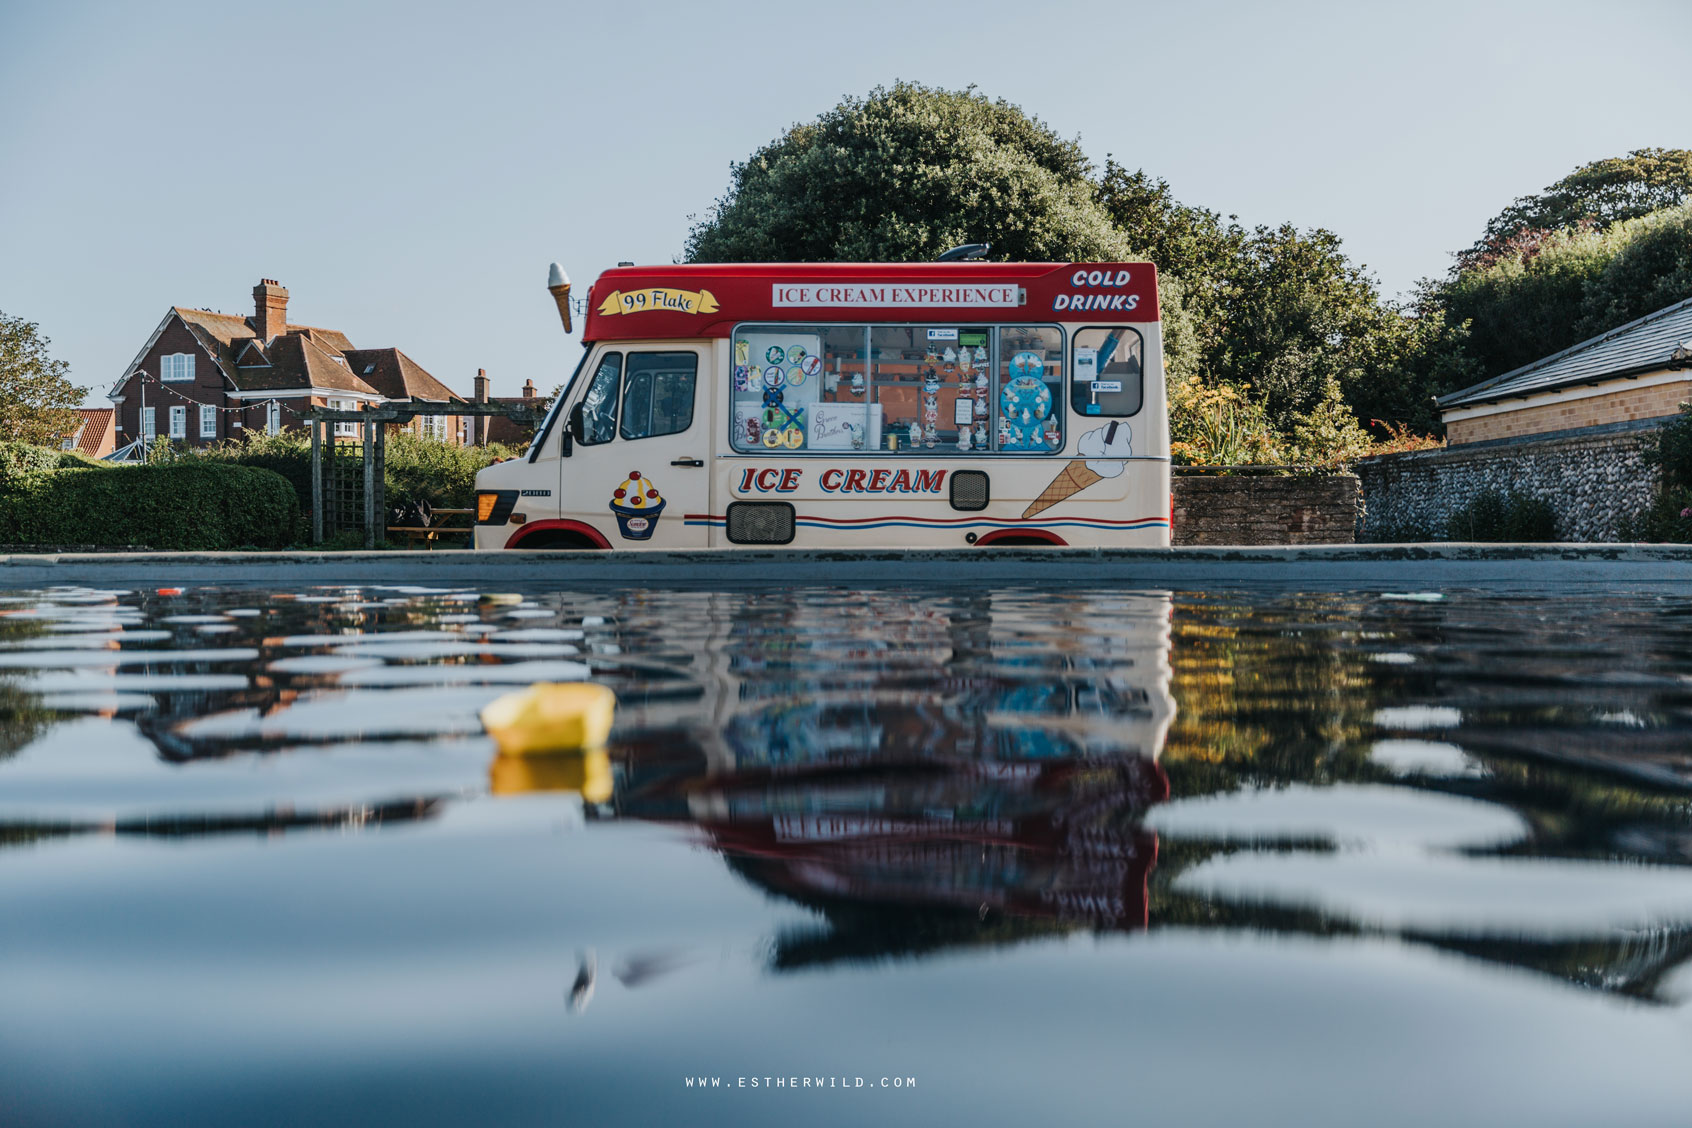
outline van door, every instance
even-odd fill
[[[582,428],[571,458],[562,461],[563,518],[599,528],[611,548],[705,548],[708,542],[710,429],[709,352],[705,347],[667,346],[660,348],[634,347],[603,352],[582,398]]]

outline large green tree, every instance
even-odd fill
[[[38,333],[38,325],[0,312],[0,439],[54,447],[76,428],[78,419],[75,409],[88,390],[74,386],[68,378],[68,363],[52,358],[48,351],[49,340]]]
[[[1582,225],[1555,232],[1543,239],[1532,256],[1508,256],[1428,287],[1428,300],[1454,324],[1466,324],[1469,329],[1465,350],[1482,376],[1498,375],[1692,296],[1692,202],[1599,229]]]
[[[1383,302],[1370,275],[1346,256],[1339,236],[1322,228],[1300,231],[1287,224],[1249,229],[1213,211],[1179,202],[1166,182],[1108,159],[1099,181],[1099,202],[1135,248],[1158,265],[1161,277],[1178,280],[1194,343],[1193,373],[1207,386],[1248,386],[1274,429],[1290,435],[1304,418],[1319,412],[1332,419],[1342,404],[1366,423],[1373,421],[1425,431],[1438,425],[1430,400],[1439,378],[1461,379],[1470,369],[1451,374],[1449,334],[1439,310],[1422,317]]]
[[[970,90],[948,91],[902,82],[841,103],[813,122],[797,125],[732,168],[729,188],[708,215],[691,228],[684,254],[689,262],[792,261],[929,261],[956,244],[991,242],[994,258],[1029,261],[1118,260],[1128,256],[1130,246],[1097,203],[1089,164],[1079,146],[1009,103]]]
[[[1489,221],[1480,240],[1458,255],[1454,275],[1485,268],[1505,258],[1532,259],[1550,234],[1576,228],[1605,229],[1612,225],[1692,200],[1692,150],[1648,148],[1585,164],[1538,193],[1520,197]]]

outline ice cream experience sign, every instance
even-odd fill
[[[777,283],[772,286],[772,305],[776,307],[855,307],[878,308],[908,307],[990,308],[1015,307],[1021,303],[1017,284],[831,284]]]

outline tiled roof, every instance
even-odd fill
[[[237,367],[269,367],[269,361],[261,343],[255,338],[250,340],[236,352],[236,361]]]
[[[227,378],[233,378],[236,351],[244,341],[253,338],[253,331],[245,318],[204,310],[175,307],[174,311],[218,366]]]
[[[1548,392],[1555,389],[1669,368],[1676,349],[1692,338],[1692,297],[1544,358],[1468,388],[1440,397],[1439,407],[1449,409]]]
[[[73,441],[73,450],[78,454],[93,458],[97,458],[108,452],[113,433],[114,408],[79,408],[80,424]]]
[[[342,332],[309,326],[288,324],[287,331],[290,335],[297,334],[304,336],[326,352],[337,355],[353,351],[354,347],[349,339]]]
[[[349,369],[336,361],[334,356],[303,336],[289,335],[276,338],[269,345],[270,366],[266,368],[245,368],[238,371],[235,381],[242,390],[261,391],[310,387],[379,395],[376,389],[353,374]]]
[[[348,351],[345,355],[351,372],[359,379],[374,388],[380,394],[391,399],[421,399],[433,401],[459,401],[463,400],[397,348]]]

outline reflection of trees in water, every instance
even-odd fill
[[[1189,797],[1292,784],[1374,784],[1480,800],[1518,812],[1530,829],[1521,839],[1467,854],[1692,865],[1692,783],[1634,771],[1612,759],[1637,752],[1650,756],[1652,741],[1629,740],[1612,725],[1593,740],[1593,716],[1629,708],[1648,718],[1663,708],[1663,687],[1618,677],[1601,644],[1571,652],[1567,625],[1556,619],[1539,627],[1541,652],[1533,655],[1534,629],[1524,637],[1493,624],[1452,617],[1444,606],[1386,609],[1368,598],[1291,596],[1242,605],[1216,600],[1177,604],[1171,665],[1178,709],[1162,759],[1175,797]],[[1402,940],[1532,970],[1581,986],[1658,1002],[1665,977],[1692,957],[1692,925],[1606,938],[1477,937],[1406,929],[1391,934]],[[1386,934],[1381,930],[1309,907],[1189,894],[1175,888],[1182,874],[1207,860],[1238,851],[1310,852],[1332,850],[1332,843],[1279,841],[1250,844],[1164,839],[1150,889],[1150,926],[1218,928],[1324,936]],[[1457,741],[1477,769],[1470,774],[1404,778],[1371,758],[1377,708],[1410,700],[1463,705],[1463,728],[1428,738]],[[1372,659],[1374,652],[1437,648],[1441,663],[1383,663]],[[1632,685],[1634,700],[1618,699],[1617,684]],[[1657,744],[1676,739],[1685,748],[1684,734],[1657,734]],[[1478,660],[1469,638],[1485,640]]]
[[[0,672],[0,760],[9,757],[39,737],[59,717],[53,712],[41,707],[39,694],[20,687],[18,682],[24,675],[18,672]],[[46,628],[39,622],[0,616],[0,646],[46,635]]]
[[[1342,778],[1368,753],[1362,738],[1369,732],[1375,694],[1370,692],[1374,671],[1366,653],[1352,643],[1359,631],[1360,606],[1342,596],[1287,597],[1271,602],[1232,603],[1222,600],[1176,604],[1171,658],[1172,688],[1178,707],[1163,757],[1175,796],[1199,795],[1292,781],[1319,784]]]
[[[41,736],[61,715],[40,706],[40,694],[19,687],[16,683],[16,675],[0,675],[0,760],[9,757]]]

